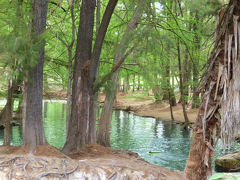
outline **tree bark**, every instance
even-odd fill
[[[112,74],[111,79],[112,89],[109,91],[107,91],[105,100],[101,116],[99,122],[100,123],[98,131],[97,140],[98,143],[104,146],[110,146],[110,127],[112,116],[112,111],[113,103],[115,99],[117,90],[117,86],[118,78],[120,70],[120,65],[117,70]],[[126,58],[129,54],[128,52],[132,52],[131,51],[131,49],[127,52],[125,51],[127,51],[129,44],[131,40],[131,35],[136,31],[134,31],[137,27],[137,26],[141,19],[144,5],[144,1],[139,1],[139,3],[127,27],[118,47],[117,48],[116,53],[114,59],[114,65],[113,67],[120,62],[123,63]]]
[[[219,124],[221,124],[221,136],[223,144],[229,143],[227,138],[234,138],[234,134],[239,130],[239,108],[235,108],[235,106],[229,106],[232,108],[228,108],[228,104],[232,104],[238,106],[240,100],[239,95],[240,88],[239,81],[239,39],[239,31],[240,23],[238,19],[240,15],[240,2],[237,0],[230,0],[229,5],[220,11],[225,11],[222,16],[219,17],[219,23],[216,29],[216,35],[215,44],[210,57],[207,62],[206,70],[203,75],[198,89],[202,94],[202,98],[201,103],[195,124],[193,131],[193,140],[191,146],[189,155],[184,172],[187,179],[192,180],[197,180],[199,179],[204,180],[208,179],[212,172],[211,165],[211,158],[213,154],[215,145],[213,137],[216,136],[216,132],[219,128]],[[218,111],[221,107],[221,113]],[[235,87],[231,87],[234,83]],[[235,93],[237,96],[233,96]],[[225,127],[230,125],[230,127]]]
[[[185,122],[185,128],[189,122],[189,121],[186,111],[186,98],[184,94],[183,78],[182,73],[181,57],[180,48],[179,39],[177,40],[177,44],[178,60],[179,76],[180,81],[180,85],[181,101],[182,106]]]
[[[46,144],[46,141],[43,128],[42,117],[42,99],[43,79],[43,75],[44,53],[44,43],[43,39],[40,43],[41,48],[39,48],[37,64],[34,68],[29,70],[28,75],[30,78],[25,82],[24,97],[24,106],[23,133],[24,131],[23,137],[23,141],[25,146],[29,146],[33,150],[37,145],[41,145]],[[32,30],[33,38],[36,38],[44,32],[46,26],[47,8],[47,0],[33,0],[32,5],[32,13],[33,17],[32,22]]]
[[[72,50],[75,42],[75,29],[76,31],[75,23],[74,6],[74,0],[72,0],[71,4],[69,4],[70,8],[72,24],[72,40],[69,46],[67,46],[68,50],[68,81],[67,94],[67,98],[66,115],[66,135],[69,128],[69,123],[71,115],[72,96],[72,88],[73,70],[72,66],[73,60],[73,54]]]
[[[74,69],[73,81],[72,94],[72,100],[71,117],[68,128],[67,139],[62,151],[65,153],[78,150],[81,148],[85,147],[86,144],[92,143],[96,141],[95,137],[95,133],[96,121],[94,105],[96,100],[96,93],[98,93],[94,91],[94,85],[99,65],[99,59],[104,38],[114,9],[117,3],[117,0],[110,0],[105,11],[102,22],[99,28],[94,47],[93,52],[92,50],[94,19],[96,0],[83,0],[80,12],[80,18],[77,41],[75,62]]]

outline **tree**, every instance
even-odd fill
[[[202,98],[201,103],[193,132],[193,138],[188,159],[184,172],[188,179],[206,179],[212,174],[211,163],[211,158],[214,152],[215,142],[214,136],[216,136],[217,129],[221,128],[221,137],[224,148],[229,147],[237,134],[240,126],[239,119],[239,105],[240,101],[239,94],[240,89],[239,80],[240,75],[239,50],[239,30],[240,2],[237,0],[230,0],[230,1],[226,9],[222,8],[219,12],[219,18],[215,36],[215,45],[209,58],[207,64],[207,68],[199,85],[198,89],[202,94]]]
[[[43,127],[42,120],[42,101],[43,75],[44,53],[44,41],[42,37],[40,37],[44,31],[46,26],[47,6],[48,5],[47,0],[32,0],[32,19],[31,23],[32,33],[32,38],[34,39],[35,43],[39,44],[39,48],[38,52],[37,63],[32,69],[28,69],[27,72],[29,78],[25,81],[24,94],[23,128],[23,141],[25,146],[29,146],[32,150],[38,145],[42,145],[46,143]]]
[[[93,50],[92,52],[93,33],[94,23],[94,14],[95,10],[96,2],[95,0],[83,0],[80,13],[80,18],[77,41],[75,62],[73,79],[72,96],[71,121],[70,119],[66,143],[63,148],[63,152],[66,153],[83,148],[87,144],[92,143],[96,141],[96,130],[95,128],[96,124],[95,113],[94,107],[95,95],[98,90],[99,89],[95,89],[95,81],[99,66],[99,59],[101,52],[102,44],[113,12],[118,0],[109,0],[109,2],[104,13],[101,24],[98,31]]]
[[[140,0],[129,23],[128,24],[123,36],[116,50],[116,53],[114,57],[114,61],[113,70],[117,65],[119,66],[116,71],[112,73],[110,71],[111,75],[106,75],[110,77],[110,78],[108,82],[108,87],[112,88],[106,92],[106,96],[101,116],[99,122],[100,123],[97,135],[97,142],[102,145],[105,146],[110,146],[110,127],[112,116],[112,111],[113,103],[115,99],[117,90],[117,86],[120,69],[120,66],[124,61],[128,55],[132,52],[134,47],[131,48],[127,51],[129,45],[131,41],[131,37],[135,31],[135,30],[141,19],[143,10],[144,8],[144,1]]]

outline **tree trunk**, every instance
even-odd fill
[[[68,50],[68,79],[67,96],[66,114],[66,135],[69,128],[69,123],[71,115],[72,96],[72,87],[73,71],[72,67],[73,59],[73,54],[72,50],[75,42],[75,34],[76,28],[75,23],[74,6],[74,0],[72,0],[69,4],[71,14],[72,28],[72,40],[69,46],[67,46]]]
[[[24,97],[24,106],[23,133],[24,131],[23,137],[23,141],[25,146],[29,146],[32,150],[38,145],[42,145],[46,143],[43,127],[42,118],[42,100],[43,78],[43,74],[44,52],[44,41],[41,41],[41,46],[39,50],[38,57],[38,63],[33,69],[29,70],[28,74],[30,78],[25,82]],[[32,26],[33,38],[36,38],[44,32],[46,24],[47,8],[47,0],[33,0],[32,5],[32,13],[33,17],[32,22]]]
[[[207,104],[211,104],[212,107],[217,106],[215,101],[214,100],[214,91],[212,91],[209,98],[206,96],[203,97],[202,100],[193,132],[193,139],[190,150],[189,155],[184,172],[189,180],[196,180],[200,179],[203,180],[208,179],[211,175],[212,170],[211,167],[211,157],[213,154],[212,148],[213,144],[213,140],[211,134],[212,133],[214,129],[214,125],[217,121],[217,119],[213,116],[209,121],[207,125],[206,130],[207,131],[203,132],[203,125],[202,127],[204,120],[204,114],[205,108],[211,108],[206,106]]]
[[[72,96],[72,74],[73,76],[72,67],[72,48],[70,49],[68,49],[68,82],[67,93],[67,97],[66,114],[66,135],[69,127],[70,116],[71,114]]]
[[[194,49],[195,53],[193,63],[193,93],[192,108],[198,108],[199,106],[199,91],[198,93],[197,89],[199,78],[199,61],[200,43],[200,38],[197,33],[198,27],[197,27],[198,25],[197,24],[199,20],[198,11],[196,11],[195,16],[195,23],[193,25],[193,31],[194,31],[196,35],[195,36],[195,45]]]
[[[180,85],[181,101],[182,106],[185,122],[185,128],[186,126],[189,122],[189,121],[186,111],[186,98],[184,94],[184,88],[183,83],[182,70],[181,59],[181,55],[180,48],[179,39],[177,40],[177,44],[178,60],[179,76],[180,81]]]
[[[6,145],[10,145],[11,137],[10,138],[11,130],[12,113],[13,109],[13,94],[15,91],[16,87],[15,80],[10,80],[9,83],[8,87],[8,91],[7,102],[5,106],[4,116],[3,116],[5,124],[4,133],[4,140],[3,144]]]
[[[63,152],[67,153],[72,151],[77,150],[83,147],[87,144],[90,143],[89,138],[90,137],[89,130],[90,117],[93,113],[93,109],[89,107],[93,107],[93,91],[91,87],[94,84],[89,84],[89,80],[91,52],[93,35],[94,18],[95,4],[96,3],[94,0],[88,1],[84,0],[82,3],[78,33],[75,62],[74,71],[72,93],[72,99],[71,118],[69,122],[67,134],[67,139],[63,149]]]
[[[112,89],[108,91],[107,91],[105,100],[101,115],[99,122],[99,126],[97,136],[97,143],[107,147],[110,147],[110,131],[112,115],[112,109],[113,105],[116,95],[116,88],[117,84],[116,84],[120,70],[120,69],[118,70],[113,75],[111,80],[113,84],[114,82],[115,84],[112,85]]]
[[[124,84],[124,93],[128,93],[129,89],[129,76],[127,73],[127,75],[124,79],[123,86]]]
[[[184,172],[187,179],[196,180],[200,179],[205,180],[212,174],[211,164],[211,158],[213,154],[215,145],[213,139],[214,136],[216,136],[216,132],[219,128],[219,124],[221,124],[221,137],[224,147],[233,141],[239,129],[239,104],[240,100],[239,95],[240,88],[239,81],[239,70],[240,66],[239,61],[239,40],[240,24],[239,20],[240,12],[240,2],[237,0],[230,0],[229,5],[221,9],[224,13],[219,18],[219,23],[216,29],[216,37],[215,44],[210,57],[207,62],[206,71],[203,75],[198,89],[202,94],[202,99],[195,125],[193,132],[193,140],[191,146],[189,155]],[[221,113],[218,111],[221,107]]]
[[[117,3],[117,0],[110,0],[105,11],[102,22],[99,28],[94,47],[92,53],[93,32],[94,22],[94,18],[96,2],[95,0],[83,0],[81,8],[77,42],[76,51],[73,80],[72,95],[71,120],[70,118],[68,129],[67,138],[62,151],[65,153],[78,150],[81,148],[85,147],[86,144],[92,143],[96,141],[95,137],[95,128],[96,124],[95,109],[96,94],[97,92],[94,85],[98,70],[99,62],[99,58],[101,53],[102,45],[113,11]]]
[[[138,75],[138,84],[137,88],[138,92],[141,88],[140,85],[141,87],[141,81],[140,83],[141,78],[140,80],[140,75]]]
[[[167,99],[168,99],[170,104],[172,105],[170,106],[175,106],[177,105],[175,96],[174,91],[174,90],[171,85],[170,80],[171,79],[170,76],[170,68],[169,64],[167,64],[166,73],[167,73],[167,77],[165,77],[167,82]]]
[[[109,91],[107,91],[105,100],[100,120],[99,121],[100,125],[99,126],[97,138],[97,142],[102,145],[105,146],[110,146],[110,128],[112,116],[112,110],[114,99],[115,101],[117,86],[118,78],[120,70],[120,66],[119,66],[116,72],[113,73],[111,79],[112,89]],[[134,33],[137,26],[141,19],[144,5],[143,3],[145,3],[143,1],[139,1],[139,3],[127,27],[118,47],[117,48],[116,53],[114,59],[114,63],[115,65],[119,63],[119,62],[123,63],[124,59],[128,56],[131,51],[126,52],[130,42],[132,33]],[[127,78],[128,80],[128,75]]]

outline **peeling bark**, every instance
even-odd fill
[[[212,51],[211,55],[207,62],[207,69],[202,78],[198,89],[202,94],[202,98],[193,133],[193,142],[192,142],[188,159],[184,172],[187,179],[196,180],[205,180],[212,174],[211,164],[211,160],[214,150],[214,138],[219,128],[219,124],[221,124],[221,138],[224,146],[229,146],[233,140],[240,126],[239,117],[239,105],[240,101],[239,97],[240,87],[236,84],[239,84],[239,72],[240,64],[236,62],[240,61],[239,50],[239,41],[239,35],[236,31],[236,20],[235,17],[240,15],[240,2],[237,0],[230,0],[230,1],[226,9],[222,9],[220,15],[216,32],[215,46]],[[221,113],[218,112],[221,107]],[[240,24],[238,19],[237,23]],[[237,77],[234,75],[238,74]]]

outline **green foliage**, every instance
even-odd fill
[[[156,100],[161,101],[162,97],[166,94],[169,86],[177,92],[179,89],[179,80],[178,61],[176,45],[179,38],[180,44],[182,67],[189,68],[189,81],[186,83],[189,89],[198,85],[198,82],[193,81],[192,63],[199,62],[198,70],[200,75],[204,70],[204,66],[211,48],[213,40],[210,35],[214,32],[217,11],[221,6],[220,0],[179,0],[181,7],[175,1],[165,0],[156,1],[154,0],[147,0],[142,20],[139,24],[137,30],[129,36],[130,43],[129,48],[134,47],[133,53],[126,58],[125,63],[127,65],[122,66],[119,79],[122,80],[129,77],[131,86],[133,83],[132,77],[135,76],[141,78],[140,85],[144,90],[153,92]],[[4,66],[5,74],[0,77],[4,83],[13,76],[23,76],[25,72],[36,64],[36,59],[38,48],[43,39],[46,39],[44,73],[44,83],[46,88],[51,85],[66,87],[68,79],[68,48],[72,40],[72,24],[69,1],[59,1],[58,6],[50,3],[48,7],[47,30],[45,34],[37,39],[32,39],[30,24],[31,14],[31,4],[29,0],[23,2],[22,7],[15,1],[4,0],[0,2],[0,23],[4,25],[0,27],[0,68]],[[119,0],[110,23],[104,42],[100,60],[99,75],[98,80],[111,70],[116,49],[133,14],[138,1]],[[74,8],[74,13],[77,25],[79,21],[80,1],[75,1]],[[101,0],[101,20],[108,1],[108,0]],[[112,83],[106,82],[101,90],[108,91],[112,91]],[[74,56],[76,40],[72,50]],[[94,39],[96,38],[96,26],[95,26]],[[2,82],[1,89],[6,86]],[[200,40],[196,43],[196,36]],[[189,62],[188,66],[185,62]]]
[[[0,23],[6,24],[1,28],[0,43],[0,58],[1,64],[7,71],[9,75],[8,76],[10,79],[16,76],[22,76],[28,69],[33,67],[37,63],[38,50],[42,42],[43,37],[38,37],[34,39],[32,36],[31,29],[29,25],[30,19],[31,18],[29,12],[30,10],[27,3],[20,4],[16,1],[7,4],[7,2],[2,2],[1,6],[4,6],[5,12],[0,14],[1,18],[0,19]]]

